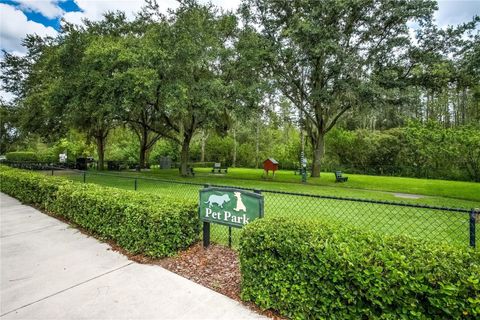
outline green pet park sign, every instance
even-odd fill
[[[209,245],[210,231],[210,223],[214,223],[237,228],[241,228],[256,219],[263,217],[264,211],[264,200],[261,194],[238,189],[226,188],[209,187],[200,190],[199,209],[199,216],[201,221],[203,221],[203,241],[205,247]]]

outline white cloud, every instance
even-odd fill
[[[137,12],[144,6],[145,2],[142,0],[105,0],[101,1],[83,0],[74,0],[75,4],[82,10],[75,12],[68,12],[62,17],[68,22],[76,24],[81,24],[82,19],[87,19],[96,21],[102,19],[104,13],[110,11],[124,11],[128,18],[133,18],[135,12]],[[177,4],[176,1],[172,0],[159,1],[162,8]]]
[[[17,51],[20,53],[25,53],[25,48],[20,44],[27,34],[36,34],[40,36],[54,36],[58,33],[53,27],[45,27],[44,25],[27,19],[26,15],[21,11],[12,6],[0,3],[0,49],[10,52],[13,51]]]
[[[15,97],[13,94],[2,89],[0,84],[0,99],[2,99],[7,102],[8,102],[12,101]],[[18,56],[23,56],[26,54],[23,52],[13,51],[9,53],[11,53]],[[3,54],[1,57],[0,55],[0,62],[3,62],[4,58]]]
[[[75,4],[82,10],[75,12],[66,12],[63,17],[68,22],[76,24],[81,24],[84,18],[95,21],[102,19],[104,13],[110,11],[124,11],[129,19],[133,18],[135,13],[141,10],[141,9],[145,4],[145,0],[101,0],[103,1],[95,0],[74,0]],[[242,0],[200,0],[201,3],[206,3],[210,2],[217,6],[227,10],[236,10]],[[166,13],[168,9],[175,9],[179,5],[177,0],[159,0],[158,2],[160,9],[163,13]]]
[[[439,10],[435,14],[435,19],[437,23],[440,27],[445,27],[448,25],[455,25],[466,22],[471,21],[474,15],[480,15],[480,0],[438,0],[438,4]]]
[[[65,0],[13,0],[14,2],[19,4],[20,9],[27,11],[37,12],[50,19],[61,17],[65,13],[58,5],[58,3]]]
[[[4,90],[0,88],[0,99],[3,99],[3,101],[8,102],[9,102],[13,101],[15,97],[12,93],[5,91]]]
[[[224,9],[225,10],[229,10],[236,11],[236,10],[239,6],[241,2],[241,0],[202,0],[199,2],[205,3],[210,2],[215,5]]]

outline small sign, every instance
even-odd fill
[[[66,163],[67,159],[67,154],[65,153],[61,153],[63,154],[59,154],[59,162],[62,163]]]
[[[238,189],[226,188],[212,188],[214,187],[200,190],[199,216],[201,221],[220,224],[240,228],[258,218],[263,217],[264,209],[264,200],[261,194],[246,191]]]

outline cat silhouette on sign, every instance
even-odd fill
[[[237,202],[236,206],[233,210],[237,212],[244,211],[242,212],[246,212],[246,208],[241,198],[241,193],[239,192],[234,192],[234,195],[237,200]]]

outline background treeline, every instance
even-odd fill
[[[324,171],[341,170],[352,173],[459,180],[480,181],[480,137],[478,127],[470,126],[445,128],[434,122],[426,124],[412,122],[403,127],[375,131],[363,129],[351,130],[340,128],[333,130],[326,140],[326,153],[323,165]],[[299,156],[301,145],[299,131],[292,125],[282,127],[264,126],[257,137],[250,127],[237,129],[235,140],[231,134],[221,136],[213,132],[201,133],[192,140],[190,166],[212,167],[214,162],[219,162],[226,166],[260,168],[264,159],[274,156],[280,163],[280,168],[294,170],[299,168]],[[31,161],[54,162],[58,161],[58,154],[66,151],[72,163],[76,158],[95,154],[94,145],[84,143],[82,137],[73,133],[49,146],[37,140],[22,145],[22,150],[35,150],[35,152],[8,152],[9,159],[13,161]],[[138,150],[140,148],[138,140],[133,132],[125,128],[116,128],[108,142],[106,152],[106,159],[117,161],[126,165],[135,165],[139,163]],[[159,140],[149,154],[149,165],[159,165],[161,157],[169,156],[175,164],[179,162],[178,146],[166,140]],[[233,150],[237,150],[237,154],[234,158]]]
[[[439,28],[433,19],[436,2],[425,0],[399,2],[383,0],[373,2],[244,0],[237,12],[224,12],[212,5],[202,5],[193,0],[184,0],[177,9],[161,14],[155,1],[148,1],[134,20],[127,20],[123,12],[107,13],[102,21],[84,21],[83,25],[63,24],[57,38],[41,38],[31,34],[23,41],[28,54],[19,56],[4,52],[1,64],[2,88],[15,96],[14,100],[1,103],[0,152],[33,151],[36,158],[54,161],[62,151],[67,151],[70,162],[79,156],[94,156],[103,170],[105,160],[139,163],[141,168],[157,163],[162,156],[168,156],[180,164],[181,174],[186,175],[192,162],[220,162],[228,166],[259,167],[266,157],[278,159],[282,168],[294,169],[299,166],[301,150],[305,150],[312,177],[318,177],[321,170],[341,169],[351,172],[451,179],[479,180],[480,144],[480,53],[479,16],[455,27]],[[407,25],[416,21],[415,38]]]

